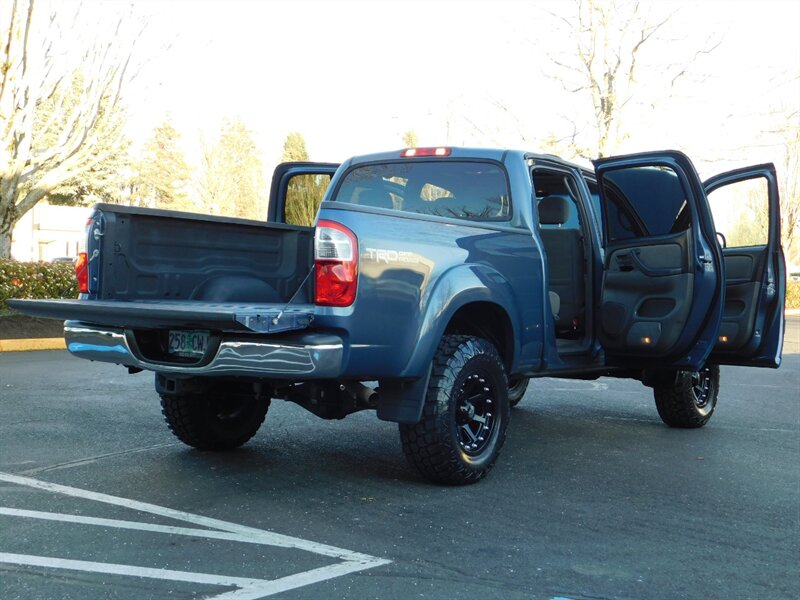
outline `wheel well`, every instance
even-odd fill
[[[510,319],[504,309],[498,305],[488,302],[474,302],[460,308],[451,319],[446,329],[445,334],[474,335],[488,340],[495,346],[507,370],[510,369],[513,357],[513,332]]]

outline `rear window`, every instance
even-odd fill
[[[510,219],[510,199],[506,177],[502,168],[493,163],[466,161],[440,161],[411,161],[364,165],[354,168],[345,175],[334,197],[334,201],[420,214],[477,221],[505,221]]]

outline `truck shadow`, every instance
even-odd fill
[[[338,422],[313,421],[313,428],[301,423],[271,428],[268,421],[260,433],[244,447],[226,452],[203,452],[188,448],[181,450],[172,449],[164,467],[176,471],[187,473],[187,480],[205,476],[217,480],[245,478],[247,486],[274,489],[284,486],[318,491],[321,484],[341,488],[373,482],[392,487],[441,489],[421,478],[408,464],[403,454],[396,425],[375,420],[374,415],[363,414]],[[635,466],[628,463],[632,459],[657,461],[661,455],[674,451],[675,438],[690,439],[695,432],[672,430],[663,425],[654,410],[650,413],[619,410],[611,406],[560,406],[558,412],[549,407],[538,408],[533,399],[512,410],[505,444],[494,470],[480,486],[490,486],[508,476],[525,479],[539,478],[545,473],[555,482],[561,478],[574,478],[577,472],[602,466],[629,470]]]

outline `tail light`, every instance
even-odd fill
[[[357,238],[349,229],[338,223],[321,219],[317,224],[314,243],[315,259],[315,304],[322,306],[349,306],[353,304],[356,295],[358,272],[358,249]]]
[[[75,273],[80,293],[89,293],[88,276],[88,259],[87,252],[83,251],[78,253],[75,265]]]
[[[82,242],[80,242],[74,265],[75,274],[79,289],[79,293],[89,293],[89,263],[87,251],[88,237],[95,219],[90,216],[87,220],[84,229],[85,234]]]
[[[423,157],[436,156],[434,157],[449,156],[451,153],[451,148],[445,147],[429,147],[427,148],[407,148],[401,152],[401,157],[407,158],[418,157]]]

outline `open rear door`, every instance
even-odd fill
[[[598,337],[605,351],[607,363],[633,368],[699,369],[711,352],[717,337],[723,302],[723,264],[703,186],[690,160],[680,152],[665,151],[601,159],[594,162],[599,184],[604,225],[605,252]]]
[[[268,221],[296,225],[313,226],[322,199],[339,164],[335,163],[288,162],[279,164],[273,173],[268,210]]]
[[[784,257],[780,241],[780,204],[775,168],[771,163],[732,171],[715,176],[704,184],[720,239],[725,268],[725,298],[723,315],[716,343],[710,360],[715,363],[776,368],[780,365],[784,328],[784,312],[786,277]]]

